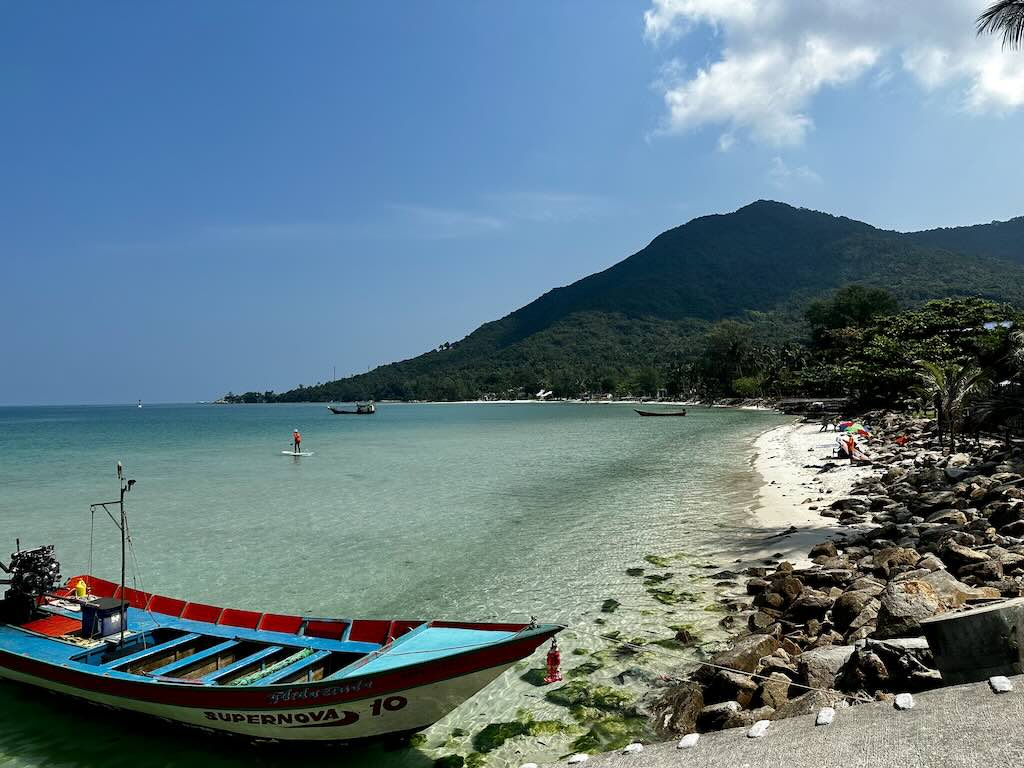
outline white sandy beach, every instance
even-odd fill
[[[820,424],[795,422],[777,427],[762,434],[755,442],[756,454],[752,464],[763,480],[754,511],[755,517],[768,534],[781,533],[794,525],[799,531],[788,536],[768,540],[764,552],[768,554],[783,552],[785,558],[795,562],[804,561],[811,546],[837,532],[846,530],[818,513],[833,501],[849,493],[854,482],[872,472],[870,465],[850,466],[847,461],[833,458],[837,432],[820,432]],[[817,474],[829,460],[839,467],[823,474]]]

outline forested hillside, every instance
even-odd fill
[[[809,339],[804,313],[810,303],[852,283],[886,289],[902,307],[916,306],[933,297],[978,296],[1024,307],[1024,252],[1015,247],[1024,235],[1024,220],[906,234],[883,231],[858,221],[761,200],[729,214],[702,217],[659,235],[645,248],[608,269],[549,292],[506,317],[485,324],[459,342],[349,378],[283,393],[250,393],[245,400],[469,399],[484,396],[507,397],[544,388],[572,397],[584,391],[651,394],[661,386],[677,392],[692,388],[692,362],[706,350],[709,330],[722,321],[738,321],[749,344],[779,350]]]

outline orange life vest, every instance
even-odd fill
[[[300,443],[301,441],[301,436],[299,432],[294,430],[293,434],[293,438],[296,443]]]

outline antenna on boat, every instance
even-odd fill
[[[124,501],[125,495],[130,491],[137,481],[126,478],[122,462],[118,460],[116,465],[117,469],[117,475],[120,485],[120,495],[118,501],[101,502],[90,505],[90,509],[94,510],[98,507],[102,507],[120,529],[121,539],[120,620],[120,633],[119,646],[123,645],[126,620],[126,601],[125,597],[126,581],[126,551],[127,529]],[[115,520],[108,509],[107,504],[118,504],[119,510],[119,520]]]

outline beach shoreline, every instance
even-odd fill
[[[844,530],[819,512],[834,500],[849,495],[855,483],[872,472],[871,465],[850,465],[848,461],[834,458],[832,448],[839,433],[820,431],[820,424],[796,420],[766,430],[755,440],[752,466],[762,481],[752,509],[754,519],[771,537],[759,557],[782,555],[781,559],[803,566],[809,562],[807,555],[812,546]],[[826,472],[820,471],[830,462],[838,465]],[[794,527],[798,530],[790,534],[785,533]]]

